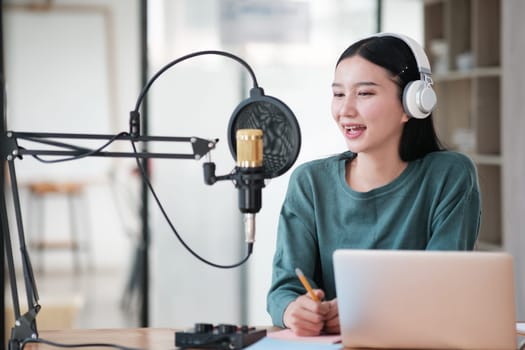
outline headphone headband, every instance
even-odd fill
[[[427,56],[421,45],[413,39],[407,36],[401,34],[395,33],[384,32],[378,33],[373,36],[381,37],[386,36],[390,36],[395,37],[403,41],[408,45],[412,52],[416,60],[418,67],[418,69],[421,74],[430,75],[432,74],[430,64]]]
[[[403,106],[406,113],[413,118],[422,119],[428,117],[434,109],[436,105],[437,99],[435,92],[432,87],[433,82],[431,76],[431,70],[429,61],[427,56],[421,45],[413,39],[404,35],[395,33],[382,32],[372,36],[375,37],[382,37],[389,36],[397,38],[403,41],[410,49],[415,59],[420,75],[420,79],[411,82],[407,84],[403,92]]]

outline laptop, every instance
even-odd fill
[[[360,250],[344,249],[334,251],[333,259],[342,341],[344,347],[422,349],[483,349],[501,350],[517,348],[515,309],[514,280],[511,255],[503,252],[416,251],[404,250]]]

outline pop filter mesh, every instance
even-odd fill
[[[301,139],[299,126],[292,112],[283,104],[276,100],[268,99],[264,101],[255,101],[247,104],[242,108],[236,114],[230,129],[230,147],[233,155],[235,156],[236,150],[236,141],[235,134],[238,129],[261,129],[263,132],[263,171],[266,178],[272,178],[280,175],[287,171],[293,164],[297,158],[300,149]]]

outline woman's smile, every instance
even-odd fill
[[[355,139],[362,135],[365,131],[366,130],[366,126],[361,124],[353,124],[351,125],[345,125],[343,126],[345,135],[349,138]]]

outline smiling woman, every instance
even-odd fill
[[[422,49],[411,39],[395,34],[380,34],[360,40],[344,51],[337,62],[333,82],[332,115],[343,135],[348,149],[342,154],[304,163],[295,170],[290,179],[288,190],[280,215],[277,244],[274,260],[272,285],[268,294],[268,309],[275,325],[290,328],[299,335],[318,335],[322,332],[338,333],[340,329],[332,260],[333,252],[338,248],[436,250],[472,250],[478,234],[480,219],[480,196],[476,170],[472,161],[463,154],[442,150],[434,130],[431,111],[433,107],[431,86],[430,67]],[[314,302],[293,276],[296,267],[300,267],[314,287],[314,293],[323,302]]]

